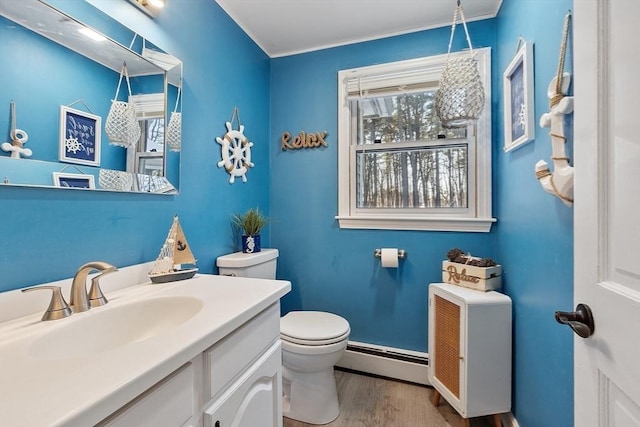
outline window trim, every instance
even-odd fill
[[[453,215],[441,213],[417,214],[404,214],[399,212],[376,214],[358,212],[352,208],[351,183],[350,113],[348,91],[348,81],[361,76],[373,76],[388,73],[393,73],[423,68],[437,71],[439,76],[447,58],[447,54],[338,71],[338,213],[335,217],[338,221],[340,228],[357,229],[413,230],[436,231],[489,232],[496,219],[492,217],[491,158],[492,154],[491,133],[491,48],[475,49],[479,68],[485,90],[485,107],[476,128],[476,148],[474,168],[468,173],[475,173],[475,200],[469,199],[468,215]],[[467,51],[451,53],[452,56],[468,55]]]

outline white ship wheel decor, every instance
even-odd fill
[[[229,183],[233,184],[236,177],[241,177],[243,183],[247,181],[246,172],[255,165],[251,161],[251,148],[253,145],[244,134],[244,126],[240,123],[239,114],[235,108],[230,122],[226,122],[227,133],[221,137],[217,137],[216,140],[221,146],[221,154],[222,160],[217,163],[218,167],[224,167],[230,175]],[[233,129],[232,124],[235,115],[238,119],[238,130]]]

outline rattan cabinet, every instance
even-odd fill
[[[509,412],[511,407],[511,322],[512,314],[510,297],[496,291],[484,292],[448,284],[438,283],[429,285],[429,319],[428,334],[429,356],[429,378],[436,391],[433,402],[436,406],[442,396],[462,416],[466,426],[469,418],[493,414],[496,425],[500,426],[500,418],[499,414]]]

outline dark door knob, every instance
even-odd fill
[[[588,305],[584,304],[577,304],[576,311],[570,312],[555,311],[555,318],[558,323],[569,325],[577,335],[583,338],[587,338],[594,333],[595,326],[592,313]]]

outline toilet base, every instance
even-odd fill
[[[294,372],[285,366],[283,370],[283,416],[306,423],[320,425],[329,423],[335,420],[339,414],[339,407],[333,367],[317,372],[310,373]]]

